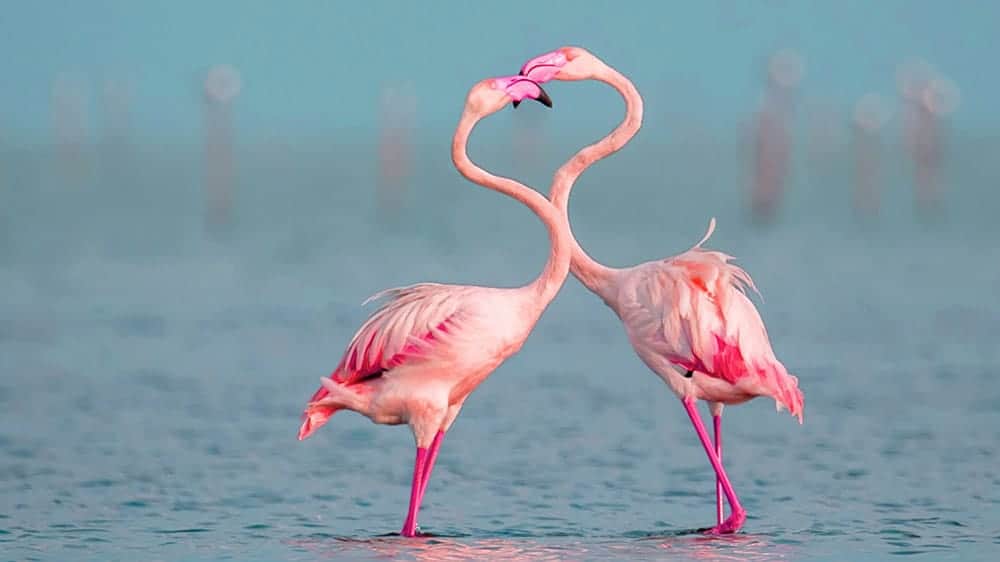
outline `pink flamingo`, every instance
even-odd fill
[[[769,396],[802,421],[803,397],[796,380],[774,356],[762,319],[744,291],[755,287],[749,275],[740,267],[730,264],[731,256],[701,248],[715,229],[714,217],[702,241],[678,256],[621,269],[609,268],[592,259],[569,232],[572,249],[571,273],[599,297],[620,317],[633,347],[644,363],[665,381],[683,403],[717,477],[716,495],[717,525],[706,531],[716,534],[737,532],[747,516],[724,470],[721,459],[721,413],[724,404],[739,404],[757,396]],[[640,129],[644,104],[632,82],[583,48],[565,47],[529,60],[519,72],[540,84],[553,79],[567,81],[595,79],[613,86],[626,101],[626,116],[623,122],[602,140],[579,151],[556,172],[550,194],[551,202],[568,218],[568,198],[574,182],[590,165],[622,148]],[[696,407],[697,399],[708,400],[714,423],[715,447],[710,441]],[[722,494],[731,506],[731,515],[723,521]]]
[[[551,242],[548,260],[539,278],[519,288],[499,288],[425,283],[382,291],[368,300],[390,297],[357,331],[330,377],[321,379],[322,385],[307,404],[298,437],[302,441],[327,422],[338,409],[356,410],[378,424],[409,424],[417,446],[408,512],[400,534],[409,538],[417,534],[417,514],[442,441],[469,394],[508,357],[518,352],[542,313],[562,286],[569,271],[570,251],[567,219],[542,195],[518,182],[486,172],[471,161],[466,150],[469,134],[480,120],[509,104],[531,97],[551,107],[551,101],[539,85],[520,75],[482,80],[470,90],[452,143],[452,158],[460,173],[471,181],[514,198],[529,207],[545,223]]]

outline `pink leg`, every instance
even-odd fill
[[[400,534],[405,537],[416,537],[417,515],[419,509],[420,499],[419,494],[427,456],[428,452],[428,448],[418,447],[416,453],[408,514]]]
[[[721,418],[721,415],[714,415],[713,419],[715,443],[715,452],[721,464],[722,458]],[[723,492],[721,480],[717,476],[716,487],[716,497],[717,519],[717,524],[720,525],[723,523],[724,512],[723,499]]]
[[[429,454],[426,463],[422,478],[421,487],[419,493],[419,497],[418,501],[422,504],[425,492],[432,472],[434,467],[435,463],[444,435],[444,431],[439,431],[436,435],[429,449]]]
[[[721,524],[708,530],[709,534],[718,534],[733,533],[740,529],[746,517],[745,511],[741,506],[721,463],[713,447],[696,407],[696,401],[691,398],[684,398],[682,402],[715,471],[731,507],[731,516]]]

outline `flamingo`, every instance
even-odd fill
[[[680,255],[620,269],[604,266],[589,256],[570,233],[573,275],[617,314],[637,355],[680,398],[717,476],[716,495],[717,526],[704,530],[711,534],[736,533],[743,525],[746,515],[721,462],[721,415],[724,404],[738,404],[759,396],[773,397],[779,411],[783,406],[802,423],[803,398],[795,376],[790,375],[773,353],[762,318],[746,294],[747,288],[757,290],[748,272],[730,262],[732,256],[702,248],[715,229],[714,217],[701,241]],[[631,81],[586,50],[568,46],[530,59],[519,72],[540,84],[552,80],[572,81],[593,79],[612,85],[626,102],[626,118],[602,140],[579,151],[555,173],[549,200],[568,218],[568,198],[574,182],[587,167],[622,148],[641,128],[643,108],[641,97]],[[697,400],[708,401],[714,424],[715,446],[711,443],[696,407]],[[723,494],[731,507],[731,515],[723,521]]]
[[[298,438],[304,440],[327,422],[336,411],[347,408],[366,416],[378,424],[409,424],[417,446],[408,512],[400,534],[405,537],[417,536],[417,515],[443,439],[470,393],[507,358],[518,352],[539,318],[561,287],[568,274],[570,257],[569,234],[566,218],[542,195],[518,182],[486,172],[471,161],[466,150],[468,137],[478,121],[509,104],[533,98],[551,107],[551,100],[538,84],[519,75],[482,80],[470,89],[452,144],[452,161],[465,178],[522,202],[543,221],[551,241],[549,255],[542,273],[533,281],[517,289],[425,283],[381,291],[366,301],[388,298],[355,333],[333,373],[325,378],[305,408]]]

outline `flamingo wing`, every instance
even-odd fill
[[[756,289],[750,276],[741,268],[730,263],[731,257],[721,252],[705,250],[701,247],[714,232],[715,222],[713,218],[704,237],[690,249],[676,256],[639,265],[625,271],[620,284],[619,312],[635,344],[641,343],[669,361],[688,369],[701,371],[712,376],[719,375],[702,364],[699,351],[711,349],[715,334],[725,333],[727,326],[723,312],[736,294],[745,297],[746,288]]]
[[[379,376],[386,371],[412,361],[419,361],[433,356],[447,354],[451,337],[459,333],[468,314],[469,305],[480,288],[475,287],[425,283],[386,290],[369,297],[364,304],[383,297],[389,297],[356,332],[330,378],[334,384],[351,385]],[[334,406],[316,403],[331,394],[326,386],[321,386],[312,396],[303,414],[303,422],[299,432],[299,440],[304,439],[321,427],[338,408]]]
[[[746,289],[755,287],[749,276],[743,269],[729,263],[730,256],[722,253],[695,248],[678,256],[664,260],[652,268],[655,272],[645,278],[646,283],[667,287],[666,291],[659,291],[661,296],[671,296],[673,300],[661,300],[655,305],[666,312],[663,318],[663,336],[677,352],[670,360],[683,367],[734,383],[745,373],[739,366],[739,358],[728,355],[738,354],[752,342],[755,356],[762,353],[773,357],[762,320],[746,294]],[[765,347],[758,346],[762,338]]]
[[[620,315],[626,324],[630,337],[640,353],[654,353],[671,363],[740,386],[753,393],[770,395],[801,419],[802,394],[797,387],[797,379],[788,373],[773,353],[763,321],[747,295],[748,289],[757,290],[747,271],[729,262],[733,258],[725,253],[700,248],[714,228],[714,219],[705,238],[691,249],[675,257],[644,264],[628,270]]]
[[[347,347],[331,378],[337,383],[350,385],[407,362],[425,358],[447,344],[449,337],[459,330],[464,306],[475,292],[475,287],[427,283],[385,290],[370,297],[365,303],[385,297],[389,297],[358,330]]]

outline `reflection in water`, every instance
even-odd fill
[[[703,536],[693,531],[682,531],[672,535],[652,534],[639,538],[584,538],[564,542],[557,539],[507,538],[499,537],[479,539],[429,536],[419,539],[403,539],[397,535],[360,539],[334,537],[296,541],[292,544],[323,558],[343,558],[381,560],[415,560],[433,562],[468,560],[571,560],[621,558],[626,559],[673,558],[680,557],[717,560],[771,560],[787,558],[793,554],[794,546],[786,544],[773,544],[761,536],[741,534],[722,537]]]
[[[726,536],[698,536],[690,537],[684,536],[672,537],[659,541],[659,546],[673,554],[698,559],[751,561],[758,560],[773,560],[786,558],[793,554],[794,545],[782,544],[773,544],[763,536],[757,535],[737,534]]]
[[[544,544],[524,539],[489,538],[474,540],[432,536],[414,539],[406,539],[397,535],[366,539],[340,538],[304,541],[294,543],[311,553],[332,558],[344,557],[393,560],[410,559],[431,562],[458,560],[475,560],[492,559],[516,561],[521,560],[559,560],[579,557],[587,552],[588,546],[580,544]]]

